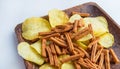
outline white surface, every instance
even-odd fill
[[[120,1],[118,0],[114,1],[116,0],[0,0],[0,32],[1,30],[0,35],[0,69],[25,69],[25,68],[22,58],[18,55],[17,50],[17,42],[16,37],[14,31],[15,26],[20,23],[24,21],[26,18],[34,16],[42,16],[46,14],[47,14],[48,10],[52,9],[53,8],[64,9],[77,5],[81,4],[85,2],[89,2],[90,1],[98,3],[116,22],[120,24]]]

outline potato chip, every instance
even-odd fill
[[[103,25],[107,30],[108,28],[108,24],[106,19],[104,18],[106,17],[101,16],[97,16],[99,17],[96,17]]]
[[[79,39],[78,41],[85,41],[90,40],[93,36],[90,34],[87,35]]]
[[[36,42],[30,45],[30,46],[36,50],[38,54],[39,53],[41,56],[41,40],[40,40]]]
[[[69,20],[70,23],[74,23],[76,19],[77,20],[80,20],[82,18],[79,14],[75,14],[71,16]]]
[[[30,46],[27,42],[20,42],[22,43],[18,44],[18,49],[17,47],[19,55],[24,58],[24,59],[35,63],[39,65],[42,65],[44,62],[44,58],[42,57],[32,48]]]
[[[83,43],[81,41],[77,41],[78,46],[79,46],[86,50],[87,48],[87,46]]]
[[[58,25],[62,25],[67,23],[69,19],[66,13],[62,11],[57,9],[52,9],[54,10],[51,10],[48,12],[49,16],[49,20],[52,27],[54,27]]]
[[[108,48],[112,46],[114,42],[114,38],[112,34],[110,33],[107,33],[103,34],[101,37],[100,35],[100,39],[98,43],[102,46],[106,48]]]
[[[57,69],[59,68],[54,68],[56,67],[49,65],[51,64],[45,63],[47,64],[44,64],[38,68],[41,69]]]
[[[99,17],[95,17],[104,24],[104,26],[108,28],[108,24],[106,18],[102,16],[97,16]]]
[[[88,46],[91,40],[86,40],[88,41],[80,41],[87,46]]]
[[[46,32],[50,31],[51,28],[49,22],[45,19],[37,17],[34,17],[26,19],[22,25],[22,33],[23,31],[22,35],[25,39],[29,40],[33,40],[37,38],[38,38],[38,33],[41,32]]]
[[[61,69],[75,69],[74,64],[71,62],[65,62],[67,63],[63,63],[61,66]]]
[[[109,32],[107,25],[104,24],[103,26],[103,22],[94,17],[86,17],[85,19],[84,17],[85,26],[88,26],[88,24],[92,24],[93,32],[96,37],[97,37],[107,32]]]
[[[22,37],[28,40],[33,40],[37,38],[38,38],[38,31],[37,30],[33,31],[35,30],[29,30],[27,31],[22,33]]]

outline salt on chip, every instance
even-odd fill
[[[67,23],[69,19],[69,18],[66,13],[62,11],[57,9],[52,9],[54,10],[51,10],[48,12],[49,16],[49,20],[52,27],[54,27],[58,25],[62,25]]]
[[[23,31],[22,35],[25,39],[29,40],[33,40],[37,38],[38,38],[38,33],[41,32],[46,32],[50,31],[51,28],[49,22],[45,19],[37,17],[34,17],[26,19],[22,25],[22,33]]]

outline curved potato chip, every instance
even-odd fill
[[[48,12],[49,16],[49,20],[52,27],[54,27],[58,25],[62,25],[67,23],[69,19],[66,13],[62,11],[57,9],[52,9],[54,10],[51,10]]]
[[[61,66],[61,69],[75,69],[74,64],[71,62],[65,62],[67,63],[63,63]]]
[[[106,29],[108,29],[108,24],[106,18],[102,16],[97,16],[99,17],[95,17],[100,21],[101,21],[101,22]]]
[[[98,43],[102,46],[106,48],[108,48],[112,46],[114,42],[114,38],[112,34],[110,33],[107,33],[103,34],[101,37],[100,35],[100,39]]]
[[[19,55],[24,58],[24,59],[35,63],[39,65],[42,65],[44,62],[44,58],[41,57],[35,50],[31,48],[29,44],[26,42],[22,42],[18,44],[18,49],[17,47]]]
[[[30,45],[31,47],[37,51],[37,54],[38,52],[41,56],[41,40],[38,41]]]
[[[59,68],[54,68],[56,67],[49,65],[51,64],[45,63],[47,64],[44,64],[38,68],[41,69],[57,69]]]
[[[36,30],[37,31],[31,30],[27,30],[29,31],[26,31],[22,33],[22,37],[28,40],[33,40],[37,38],[38,38],[38,31]]]
[[[74,23],[75,20],[80,20],[82,18],[79,14],[75,14],[70,17],[69,22]]]
[[[87,48],[87,46],[83,43],[81,41],[77,41],[77,44],[81,47],[86,50]]]
[[[100,21],[101,21],[106,28],[108,28],[108,24],[106,18],[102,16],[97,16],[99,17],[95,17]]]
[[[26,19],[22,25],[22,33],[23,31],[22,35],[25,39],[29,40],[33,40],[37,38],[38,38],[38,33],[41,32],[46,32],[50,31],[51,28],[49,22],[45,19],[37,17],[34,17]]]
[[[92,24],[93,32],[96,37],[97,37],[107,32],[109,32],[108,27],[107,29],[107,25],[106,28],[104,24],[103,26],[103,23],[96,18],[94,17],[86,17],[85,19],[84,17],[85,26],[88,26],[88,24]]]
[[[87,46],[88,46],[88,45],[90,42],[90,40],[86,40],[88,41],[80,41]]]
[[[92,37],[92,35],[90,34],[87,35],[79,39],[78,41],[86,41],[91,39]]]

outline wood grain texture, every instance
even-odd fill
[[[99,16],[103,16],[107,19],[110,32],[114,35],[115,41],[114,45],[112,47],[120,60],[120,28],[118,24],[117,26],[117,24],[104,10],[95,3],[91,2],[89,2],[87,3],[73,7],[68,9],[64,10],[68,15],[69,16],[71,16],[71,12],[73,11],[82,12],[90,13],[91,15],[91,17]],[[18,43],[23,41],[27,41],[23,39],[21,35],[22,31],[21,28],[21,24],[18,24],[15,29],[16,34],[18,41]],[[28,61],[24,60],[25,66],[26,64],[26,69],[38,69],[38,66],[35,64]],[[111,64],[111,69],[119,69],[120,68],[120,64]],[[42,17],[48,20],[48,16],[47,16]],[[30,41],[29,43],[31,43]]]

